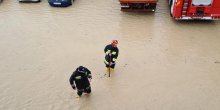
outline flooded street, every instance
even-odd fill
[[[0,109],[3,110],[220,110],[220,21],[175,21],[170,17],[167,0],[160,0],[155,13],[128,13],[120,11],[120,3],[116,0],[75,0],[72,6],[65,8],[55,8],[48,5],[47,0],[43,0],[39,3],[31,4],[19,3],[14,0],[5,0],[0,5],[0,92]],[[72,73],[80,64],[91,70],[93,77],[91,82],[92,90],[92,94],[88,95],[84,95],[80,98],[77,98],[76,91],[73,91],[69,83],[69,78]],[[119,40],[119,55],[114,73],[113,72],[110,78],[104,75],[107,73],[104,63],[104,47],[111,42],[112,38]]]

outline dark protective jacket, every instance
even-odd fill
[[[110,44],[106,46],[104,50],[105,54],[106,54],[105,59],[105,63],[108,64],[109,64],[110,60],[112,61],[110,62],[114,64],[117,59],[119,53],[119,49],[116,47],[114,47]],[[109,53],[111,53],[111,60],[109,54]]]
[[[85,88],[90,87],[90,83],[88,79],[89,78],[91,78],[91,73],[89,69],[88,71],[88,69],[84,67],[84,71],[78,72],[80,71],[75,70],[71,76],[69,80],[69,81],[71,85],[74,84],[74,81],[78,90],[87,89]]]

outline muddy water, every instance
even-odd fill
[[[5,0],[0,6],[0,92],[0,109],[5,110],[135,110],[220,110],[220,25],[220,21],[209,22],[199,21],[178,22],[170,18],[168,10],[168,5],[166,1],[160,0],[157,9],[155,13],[126,13],[120,12],[119,3],[117,0],[75,0],[72,6],[65,8],[54,8],[49,6],[46,0],[36,4],[20,4],[14,0]],[[76,92],[71,89],[68,80],[73,70],[79,65],[83,65],[87,67],[91,70],[93,75],[91,95],[84,95],[80,98],[77,98]],[[103,51],[104,46],[109,43],[113,39],[118,39],[120,52],[115,71],[112,74],[111,78],[104,76],[106,72],[103,63],[104,56]]]

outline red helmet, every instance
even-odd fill
[[[112,45],[117,44],[118,44],[118,41],[116,40],[112,40],[112,44],[111,42]]]

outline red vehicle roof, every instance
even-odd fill
[[[158,0],[118,0],[122,3],[154,3],[158,2]]]

